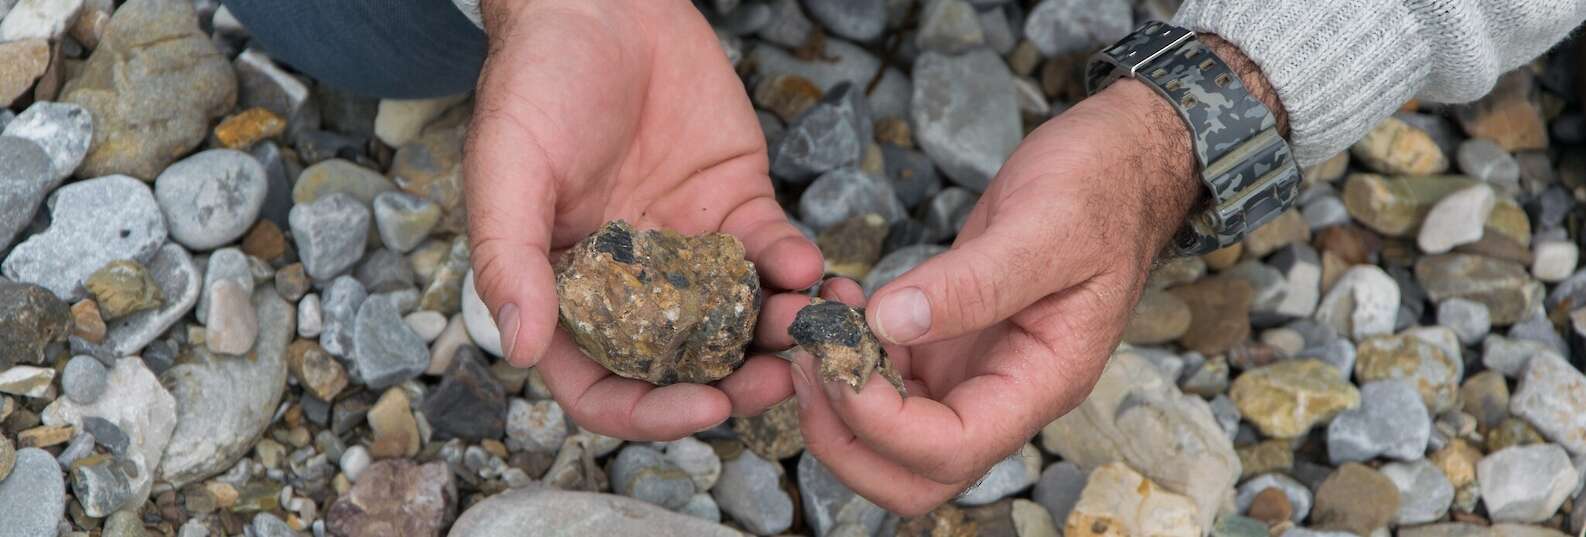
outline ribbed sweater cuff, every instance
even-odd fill
[[[1402,0],[1325,0],[1303,1],[1185,0],[1176,16],[1175,23],[1197,32],[1217,34],[1232,43],[1259,66],[1287,110],[1291,127],[1291,144],[1302,167],[1318,163],[1343,150],[1417,94],[1429,68],[1430,53],[1420,35],[1421,28]]]

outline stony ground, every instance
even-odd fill
[[[499,338],[471,286],[458,165],[471,100],[380,101],[339,93],[272,61],[213,0],[0,0],[0,312],[0,537],[181,535],[533,536],[568,527],[603,527],[599,534],[1001,535],[1258,535],[1555,536],[1583,531],[1586,466],[1586,271],[1577,272],[1586,181],[1586,131],[1574,44],[1505,77],[1490,97],[1465,108],[1407,107],[1346,153],[1307,172],[1302,206],[1230,250],[1166,263],[1157,272],[1096,392],[954,502],[920,518],[900,519],[853,495],[803,449],[791,406],[665,445],[628,443],[584,431],[568,420],[533,371],[512,369],[499,359]],[[944,248],[993,173],[1025,132],[1078,98],[1084,53],[1173,8],[1171,0],[715,0],[701,3],[760,112],[781,198],[828,255],[828,270],[877,286]]]

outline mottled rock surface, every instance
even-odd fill
[[[862,309],[835,302],[817,301],[799,311],[789,329],[789,333],[795,342],[819,360],[820,374],[824,381],[844,383],[858,393],[875,373],[879,373],[901,393],[906,394],[902,379],[887,359],[886,353],[878,339],[870,332]]]

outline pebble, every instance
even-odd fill
[[[876,534],[889,516],[887,512],[845,486],[820,462],[810,452],[806,451],[800,456],[797,468],[797,484],[806,524],[812,529],[815,535],[832,535],[839,526],[852,526],[860,528],[867,535]]]
[[[326,528],[331,534],[349,537],[376,537],[390,535],[439,535],[450,509],[454,509],[457,501],[456,485],[446,463],[437,461],[420,465],[405,459],[381,461],[370,465],[346,494],[338,498],[325,513]],[[470,535],[466,530],[459,533],[454,527],[453,535]],[[533,526],[519,525],[518,531]]]
[[[368,411],[367,419],[374,438],[370,450],[373,456],[379,459],[409,457],[416,455],[422,444],[423,439],[412,411],[409,396],[399,387],[394,387],[387,390]]]
[[[1401,498],[1395,483],[1376,470],[1356,463],[1346,463],[1326,478],[1316,490],[1311,520],[1312,525],[1317,529],[1347,531],[1359,536],[1370,535],[1376,530],[1387,526],[1399,509]]]
[[[349,360],[353,377],[373,389],[383,389],[420,375],[428,368],[430,362],[426,342],[403,321],[394,297],[383,294],[376,294],[363,301],[358,309],[353,328],[353,349]]]
[[[1491,140],[1474,137],[1459,144],[1456,154],[1456,160],[1461,171],[1470,176],[1492,185],[1505,185],[1516,184],[1520,176],[1520,168],[1517,160],[1506,150]]]
[[[1313,232],[1332,226],[1348,224],[1350,220],[1348,209],[1342,200],[1335,196],[1323,196],[1304,204],[1301,210],[1304,219]]]
[[[209,287],[210,304],[205,340],[209,350],[215,353],[233,355],[244,355],[250,350],[259,334],[259,323],[249,296],[249,291],[232,280],[220,280]]]
[[[399,147],[418,137],[424,127],[455,105],[467,100],[468,94],[460,94],[426,99],[382,99],[379,103],[374,125],[374,134],[383,142],[392,147]]]
[[[1541,301],[1544,290],[1540,284],[1532,280],[1527,270],[1518,263],[1484,256],[1456,253],[1423,257],[1415,263],[1415,276],[1435,303],[1451,298],[1463,298],[1482,303],[1488,307],[1492,323],[1499,326],[1508,325],[1524,320]]]
[[[697,491],[689,474],[665,458],[662,453],[650,447],[635,444],[624,447],[610,465],[610,475],[613,492],[648,502],[674,511],[682,509]]]
[[[916,267],[928,259],[946,251],[947,247],[931,244],[923,244],[904,247],[887,254],[873,266],[871,270],[862,280],[863,287],[867,295],[873,294],[877,290],[899,276]]]
[[[1362,340],[1371,336],[1393,332],[1400,301],[1400,290],[1398,284],[1377,266],[1366,265],[1351,268],[1340,277],[1322,299],[1316,310],[1315,319],[1356,340]]]
[[[71,314],[66,305],[47,290],[35,285],[0,281],[0,367],[8,367],[20,363],[42,364],[46,362],[46,348],[54,343],[65,340],[72,326]]]
[[[1388,379],[1405,379],[1420,394],[1420,398],[1431,412],[1439,413],[1453,408],[1456,402],[1459,380],[1463,375],[1463,364],[1458,355],[1457,346],[1432,343],[1413,333],[1408,332],[1395,336],[1378,336],[1362,341],[1358,349],[1354,373],[1358,382],[1366,382]]]
[[[1555,444],[1540,444],[1527,446],[1514,446],[1486,455],[1475,467],[1483,501],[1492,520],[1502,522],[1540,522],[1552,516],[1569,496],[1578,483],[1578,475],[1564,449]]]
[[[46,184],[41,193],[51,190],[76,170],[88,152],[93,130],[93,120],[88,110],[74,104],[39,101],[31,105],[22,113],[4,125],[0,135],[25,139],[33,142],[49,156],[52,182]]]
[[[1477,185],[1449,194],[1432,207],[1419,231],[1418,244],[1423,251],[1434,254],[1447,252],[1458,246],[1478,241],[1482,238],[1485,224],[1497,202],[1496,195],[1491,187],[1486,185]]]
[[[96,456],[80,460],[70,465],[70,480],[73,493],[86,515],[97,518],[107,516],[126,505],[133,495],[127,471],[120,462],[104,456]]]
[[[685,437],[678,440],[658,445],[658,449],[663,449],[665,459],[688,474],[694,485],[695,490],[702,493],[712,488],[720,477],[722,465],[721,459],[710,445],[693,437]],[[715,506],[714,499],[710,505]]]
[[[90,356],[78,355],[69,360],[63,370],[61,384],[63,393],[73,401],[82,404],[91,404],[104,394],[107,387],[108,371],[100,361]]]
[[[954,501],[960,506],[980,506],[990,504],[1015,494],[1031,486],[1039,479],[1041,471],[1041,458],[1039,450],[1032,444],[1026,444],[1020,451],[1006,458],[994,465],[970,488],[959,495]]]
[[[424,310],[411,313],[403,317],[404,322],[426,343],[434,342],[447,327],[448,321],[444,315],[438,312]]]
[[[1437,306],[1437,323],[1453,330],[1461,343],[1465,345],[1473,345],[1482,341],[1491,330],[1491,320],[1488,308],[1484,304],[1461,298],[1453,298],[1441,302]]]
[[[1047,466],[1035,484],[1031,495],[1033,499],[1047,510],[1055,521],[1065,521],[1079,499],[1088,480],[1088,473],[1072,463],[1064,461]]]
[[[307,205],[337,193],[350,195],[367,208],[372,205],[375,198],[381,193],[396,190],[396,185],[380,173],[343,159],[333,158],[305,168],[299,175],[292,189],[292,201],[299,205]]]
[[[1294,438],[1302,435],[1316,424],[1326,422],[1344,410],[1359,406],[1361,397],[1358,390],[1340,377],[1332,366],[1315,359],[1299,359],[1279,362],[1243,373],[1234,381],[1229,394],[1245,419],[1256,425],[1265,435],[1278,438]]]
[[[1190,326],[1177,341],[1186,349],[1208,355],[1224,354],[1235,345],[1249,338],[1251,329],[1249,316],[1253,291],[1247,282],[1239,278],[1220,277],[1206,279],[1169,289],[1168,292],[1184,302],[1190,310]]]
[[[884,143],[881,147],[886,174],[891,183],[898,198],[907,207],[915,207],[936,195],[942,188],[942,182],[931,159],[922,152]]]
[[[297,303],[297,332],[300,337],[313,339],[318,337],[324,329],[324,317],[320,299],[318,294],[311,293],[304,295]]]
[[[150,261],[168,236],[164,220],[152,193],[142,181],[126,176],[108,176],[73,183],[59,188],[50,197],[51,227],[15,245],[0,267],[10,280],[41,285],[66,301],[75,302],[87,294],[81,283],[96,270],[117,259],[131,259],[145,264]]]
[[[1173,293],[1148,288],[1142,295],[1140,300],[1135,306],[1132,315],[1123,335],[1123,341],[1137,345],[1150,345],[1166,343],[1177,339],[1186,334],[1191,325],[1192,315],[1189,305]]]
[[[1050,58],[1077,53],[1086,52],[1121,39],[1134,29],[1133,11],[1129,2],[1122,0],[1108,0],[1097,2],[1082,0],[1043,0],[1032,9],[1025,20],[1024,33],[1026,38],[1033,42],[1043,55]]]
[[[783,135],[776,145],[770,148],[771,172],[777,178],[795,184],[805,183],[817,176],[841,167],[857,165],[872,137],[872,128],[862,89],[846,82],[831,87],[819,101],[810,106],[789,122]]]
[[[0,136],[0,249],[9,246],[12,240],[32,221],[36,211],[56,182],[51,178],[49,155],[35,142],[8,136]]]
[[[1292,478],[1280,473],[1267,473],[1247,480],[1238,487],[1235,500],[1238,512],[1245,513],[1251,511],[1251,505],[1258,495],[1269,489],[1278,489],[1286,499],[1291,509],[1289,520],[1297,524],[1304,520],[1311,510],[1313,497],[1310,489]]]
[[[11,440],[3,436],[0,436],[0,481],[4,481],[14,468],[17,458],[17,452],[15,447]]]
[[[0,24],[0,42],[30,39],[55,39],[60,37],[77,17],[84,4],[84,0],[21,0],[10,7],[9,15],[0,10],[0,15],[5,19]]]
[[[983,192],[1006,159],[1022,139],[1022,124],[1017,107],[1012,76],[1004,62],[991,50],[975,49],[955,57],[927,51],[916,60],[913,67],[914,87],[910,111],[916,138],[926,154],[930,155],[944,174],[956,184],[977,192]],[[808,223],[815,224],[806,218],[800,218]]]
[[[721,522],[721,513],[719,507],[712,496],[707,493],[701,492],[691,497],[689,501],[677,512],[712,522]]]
[[[141,503],[147,496],[154,480],[155,468],[159,466],[177,423],[177,402],[139,357],[126,357],[116,361],[108,376],[107,384],[114,387],[89,404],[79,403],[69,398],[58,399],[43,411],[42,417],[45,424],[72,426],[91,434],[98,443],[105,446],[119,459],[130,462],[136,470],[129,484],[133,494],[129,502]]]
[[[942,190],[931,198],[925,209],[926,242],[943,242],[958,234],[966,222],[969,215],[978,201],[979,195],[966,189],[958,187],[950,187]]]
[[[1547,437],[1575,454],[1586,454],[1586,376],[1557,355],[1550,352],[1543,352],[1531,357],[1524,368],[1524,372],[1510,401],[1509,412],[1529,422]],[[1488,357],[1493,354],[1489,345]]]
[[[155,182],[155,195],[162,211],[172,239],[193,250],[208,250],[231,243],[243,236],[259,217],[268,191],[267,177],[263,166],[249,154],[229,149],[212,149],[194,155],[173,164],[160,173]]]
[[[964,0],[937,0],[926,4],[921,15],[918,32],[915,37],[915,46],[922,50],[931,51],[947,54],[956,54],[986,43],[990,35],[982,26],[982,20],[1000,21],[1006,49],[996,51],[1000,54],[1012,49],[1013,39],[1005,18],[996,10],[983,14],[977,14],[974,7]]]
[[[42,398],[51,393],[52,383],[56,375],[56,371],[49,368],[17,365],[0,372],[0,393],[4,393],[29,398]]]
[[[51,57],[51,50],[46,39],[28,39],[0,43],[0,102],[9,105],[33,88],[36,82],[48,69]]]
[[[1093,471],[1078,501],[1066,519],[1062,535],[1073,537],[1097,537],[1105,535],[1149,535],[1183,537],[1202,536],[1203,528],[1197,521],[1200,516],[1195,505],[1189,498],[1164,490],[1161,486],[1119,461],[1098,467]]]
[[[767,461],[749,450],[743,450],[735,457],[724,457],[721,475],[711,492],[721,509],[749,531],[761,535],[776,534],[787,530],[793,522],[793,501],[779,485],[781,470],[775,463]]]
[[[343,452],[338,462],[341,469],[347,476],[350,481],[357,482],[364,471],[372,464],[373,460],[368,450],[363,445],[354,445]]]
[[[324,326],[320,336],[321,344],[330,355],[351,359],[354,349],[355,320],[368,295],[363,286],[355,278],[344,275],[334,279],[327,288],[321,302],[321,307],[324,319]]]
[[[799,199],[798,219],[818,232],[850,218],[867,214],[879,214],[889,223],[906,218],[906,210],[898,199],[889,181],[873,176],[852,168],[841,168],[824,174],[811,183]]]
[[[1395,483],[1403,500],[1399,510],[1395,517],[1395,522],[1402,525],[1423,524],[1440,520],[1447,512],[1454,498],[1454,488],[1450,481],[1437,466],[1425,459],[1411,462],[1398,462],[1386,464],[1379,471]]]
[[[260,513],[254,516],[251,525],[254,537],[299,537],[300,534],[280,518],[268,513]]]
[[[300,203],[291,209],[290,222],[297,249],[308,275],[316,280],[323,281],[332,279],[350,269],[363,255],[370,222],[369,210],[353,196],[341,193],[332,193],[310,203]]]
[[[1384,174],[1420,176],[1434,175],[1446,171],[1449,164],[1444,152],[1427,132],[1415,127],[1396,117],[1390,117],[1383,120],[1352,146],[1351,151],[1355,158],[1367,167]]]
[[[0,519],[7,521],[0,529],[0,537],[41,537],[57,535],[57,526],[65,515],[65,481],[60,468],[53,456],[43,450],[35,448],[25,448],[16,451],[15,464],[8,477],[0,481]]]
[[[493,377],[478,352],[471,347],[460,352],[439,384],[425,398],[421,408],[439,439],[460,438],[470,441],[499,438],[505,433],[508,407],[505,390]],[[425,366],[429,363],[426,355]]]
[[[568,491],[547,487],[527,487],[493,496],[471,507],[458,518],[448,535],[455,537],[522,537],[526,528],[562,528],[567,537],[595,537],[619,535],[646,535],[658,537],[736,537],[742,533],[719,524],[671,511],[637,500],[615,495]]]
[[[802,0],[802,4],[810,17],[819,22],[827,30],[841,37],[858,41],[872,41],[880,36],[886,25],[886,9],[884,0]]]
[[[1539,280],[1549,283],[1558,283],[1568,278],[1576,269],[1579,259],[1580,251],[1578,246],[1573,242],[1561,240],[1541,241],[1534,245],[1532,251],[1534,259],[1531,265],[1531,273]]]
[[[528,401],[514,398],[510,401],[507,416],[506,431],[508,447],[515,451],[525,451],[543,453],[552,453],[559,449],[568,437],[569,433],[565,414],[559,404],[553,400]]]
[[[1327,451],[1332,464],[1369,461],[1380,456],[1400,460],[1417,460],[1423,457],[1431,431],[1431,420],[1415,388],[1407,381],[1395,379],[1364,383],[1360,388],[1361,406],[1341,413],[1332,420],[1327,430]]]
[[[404,192],[396,191],[387,191],[376,195],[372,203],[374,220],[383,245],[399,253],[407,253],[416,247],[429,235],[441,218],[441,208],[433,201]]]

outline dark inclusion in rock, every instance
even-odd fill
[[[46,362],[46,347],[53,343],[65,341],[71,330],[73,322],[68,306],[51,292],[37,285],[0,280],[0,372],[16,364],[41,364]]]
[[[733,372],[744,361],[744,350],[752,337],[760,306],[759,281],[753,264],[746,259],[742,244],[729,234],[713,233],[690,237],[668,230],[638,232],[622,220],[612,221],[567,252],[558,263],[556,280],[559,299],[559,320],[586,355],[616,374],[657,384],[714,382]]]
[[[885,350],[866,324],[863,309],[836,302],[816,300],[799,311],[789,329],[789,333],[796,343],[819,359],[821,376],[826,382],[841,381],[858,393],[872,374],[878,372],[902,394],[907,395],[901,376],[889,362]]]

